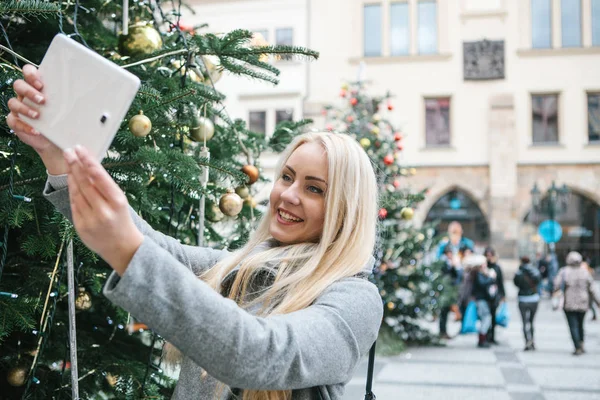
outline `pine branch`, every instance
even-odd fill
[[[60,6],[59,4],[41,0],[8,0],[0,3],[0,16],[9,13],[13,13],[19,15],[32,15],[38,17],[46,17],[58,14],[60,11]]]

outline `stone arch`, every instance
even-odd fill
[[[572,192],[580,195],[586,197],[600,206],[600,193],[598,192],[592,191],[587,188],[582,187],[576,183],[565,183]],[[529,198],[529,202],[524,202],[519,205],[519,209],[518,213],[519,217],[519,221],[524,221],[531,209],[531,198]],[[546,192],[548,185],[539,188],[542,192]]]
[[[465,193],[470,199],[474,201],[487,219],[489,214],[488,206],[486,201],[487,193],[487,188],[482,186],[478,187],[471,185],[467,182],[455,183],[450,183],[446,181],[442,183],[431,186],[427,191],[424,201],[420,203],[415,213],[415,224],[420,227],[424,222],[431,209],[436,202],[445,195],[455,190]]]
[[[600,195],[587,189],[583,189],[575,184],[567,184],[572,194],[570,199],[570,203],[566,211],[557,217],[557,221],[563,226],[563,235],[561,239],[556,245],[556,251],[559,263],[564,263],[565,257],[568,251],[575,250],[580,252],[592,262],[594,266],[600,265],[600,226],[598,222],[600,215]],[[537,228],[542,220],[547,220],[547,216],[538,214],[530,215],[531,205],[530,201],[520,207],[520,227],[519,231],[520,241],[519,247],[522,253],[547,252],[547,246],[537,233]],[[547,188],[543,187],[541,193],[545,193]]]
[[[490,224],[487,216],[480,205],[483,201],[478,201],[473,194],[459,186],[454,186],[449,188],[437,196],[430,196],[434,199],[428,209],[423,221],[441,221],[437,227],[438,233],[443,234],[451,221],[457,220],[463,225],[464,235],[480,245],[488,244],[490,240]]]

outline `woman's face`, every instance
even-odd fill
[[[270,195],[270,210],[272,214],[270,226],[270,234],[281,243],[288,244],[318,241],[322,233],[325,215],[325,197],[328,187],[328,165],[327,156],[324,149],[320,144],[312,142],[303,144],[294,151],[285,164],[281,174],[276,181]]]

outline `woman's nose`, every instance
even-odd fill
[[[298,191],[299,187],[297,182],[290,186],[285,189],[281,194],[281,199],[285,202],[289,203],[293,205],[299,205],[300,203],[300,199]]]

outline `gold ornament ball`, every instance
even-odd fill
[[[252,165],[244,165],[246,166],[242,167],[241,171],[245,173],[248,177],[249,178],[247,184],[251,185],[257,181],[259,177],[259,172],[258,168]]]
[[[372,133],[377,136],[380,132],[380,128],[378,126],[374,126],[371,130],[371,134]]]
[[[134,136],[139,137],[145,137],[150,133],[152,126],[151,120],[140,111],[138,115],[133,116],[129,121],[128,125],[130,130]]]
[[[236,188],[235,191],[242,199],[246,199],[250,195],[249,190],[250,189],[246,186],[240,186]]]
[[[219,203],[219,208],[225,215],[230,216],[235,216],[241,212],[243,205],[243,201],[239,195],[235,193],[232,189],[229,189],[227,193],[221,196]]]
[[[409,174],[411,175],[415,175],[417,172],[416,168],[409,168]]]
[[[128,27],[128,35],[120,35],[119,40],[119,52],[122,54],[132,56],[147,55],[155,52],[161,49],[163,44],[160,33],[149,23],[141,22]]]
[[[401,212],[401,217],[406,220],[410,220],[413,218],[414,214],[414,210],[410,207],[405,207],[401,209],[400,214]]]
[[[219,222],[224,218],[224,214],[221,211],[218,205],[214,203],[212,203],[210,207],[206,210],[206,217],[210,222],[215,223]]]
[[[14,387],[18,387],[22,386],[26,383],[28,374],[28,368],[22,365],[20,365],[12,368],[8,371],[7,376],[7,381],[10,385]]]
[[[367,138],[361,138],[359,142],[362,147],[366,149],[366,148],[370,147],[371,143],[371,141]]]
[[[387,307],[389,310],[393,310],[395,308],[395,304],[393,302],[389,302],[387,303]]]
[[[418,242],[422,242],[425,238],[425,235],[423,233],[419,233],[416,237],[416,239]]]
[[[406,176],[408,174],[408,170],[406,168],[402,168],[400,169],[400,173],[402,176]]]
[[[249,196],[245,199],[244,200],[244,204],[250,207],[251,208],[256,208],[257,204],[256,200],[251,196]]]
[[[381,116],[378,114],[374,114],[372,118],[373,118],[373,121],[378,122],[381,120]]]
[[[213,122],[209,118],[203,117],[195,118],[193,125],[194,125],[190,130],[190,134],[192,138],[196,141],[200,142],[209,141],[214,135],[215,128]]]
[[[85,290],[85,288],[81,287],[80,286],[78,295],[77,296],[75,300],[75,306],[77,310],[80,310],[85,311],[91,308],[92,304],[92,299],[90,293]]]

